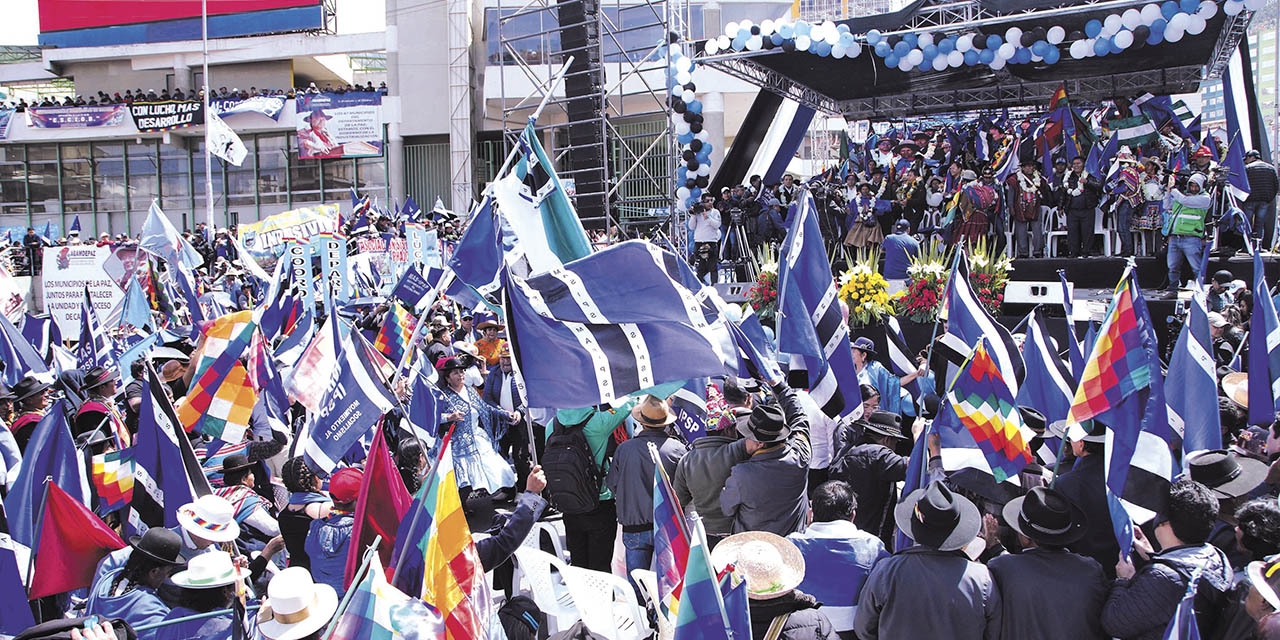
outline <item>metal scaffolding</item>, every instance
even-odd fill
[[[490,63],[519,71],[511,80],[502,71],[499,83],[504,134],[507,144],[514,146],[536,104],[546,97],[546,109],[536,126],[562,180],[588,175],[604,175],[603,189],[589,192],[578,187],[577,197],[604,197],[604,216],[580,216],[587,227],[604,228],[611,234],[619,227],[653,226],[667,220],[674,203],[674,179],[678,148],[667,103],[669,34],[675,34],[676,45],[691,57],[695,52],[689,29],[689,3],[685,0],[497,0],[497,35],[499,53]],[[546,82],[569,56],[589,62],[566,75],[566,84],[587,81],[597,88],[599,110],[580,111],[584,96],[569,97],[563,90],[546,96]],[[558,8],[585,2],[587,46],[562,47]],[[568,125],[592,127],[599,132],[597,142],[578,146],[568,143]],[[585,167],[580,156],[571,164],[568,159],[575,153],[590,153],[601,161]],[[671,236],[674,245],[683,246],[683,237]],[[603,143],[604,153],[596,153]]]

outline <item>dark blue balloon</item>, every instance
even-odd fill
[[[686,180],[688,176],[687,172],[687,168],[681,165],[678,169],[678,182],[682,183]]]
[[[1018,64],[1026,64],[1031,62],[1032,55],[1030,50],[1026,48],[1017,48],[1013,61]]]
[[[904,39],[893,46],[893,54],[897,56],[900,59],[908,55],[913,47],[912,45],[907,43]]]
[[[1161,14],[1167,21],[1175,15],[1180,12],[1179,4],[1173,0],[1167,0],[1161,4]]]
[[[1090,38],[1096,38],[1100,33],[1103,26],[1100,20],[1092,19],[1085,24],[1085,34]]]
[[[922,48],[922,51],[925,61],[930,61],[937,56],[940,50],[935,44],[929,44]]]
[[[874,51],[877,56],[885,58],[893,52],[893,48],[885,41],[881,39],[874,47]]]
[[[956,49],[955,48],[955,36],[944,39],[936,45],[938,53],[945,55]]]
[[[824,39],[824,41],[816,43],[809,48],[811,52],[824,57],[830,54],[832,45],[828,44]]]
[[[1055,64],[1060,60],[1061,52],[1058,47],[1050,45],[1049,49],[1043,57],[1044,61],[1049,65]]]
[[[964,60],[966,65],[971,66],[978,64],[980,57],[979,53],[973,49],[968,49],[964,54]]]
[[[1181,0],[1179,3],[1179,7],[1183,13],[1193,14],[1198,10],[1200,3],[1198,0]]]
[[[1034,43],[1031,48],[1032,53],[1042,58],[1045,56],[1049,48],[1049,44],[1046,41],[1040,40]]]
[[[1099,38],[1095,40],[1094,47],[1094,51],[1097,55],[1102,56],[1110,52],[1111,44],[1110,40],[1107,38]]]
[[[686,133],[677,136],[677,141],[681,144],[687,144],[694,139],[694,134],[690,133]]]
[[[981,51],[979,55],[979,61],[983,64],[990,64],[994,60],[995,56],[993,49],[989,48]]]
[[[702,151],[710,154],[713,150],[713,144],[706,142],[703,143]]]
[[[687,111],[692,113],[699,114],[702,112],[702,103],[696,99],[687,103]]]
[[[909,33],[904,36],[903,41],[908,43],[910,48],[916,48],[918,44],[918,38],[917,34],[913,33]]]
[[[931,60],[922,60],[922,62],[917,66],[917,70],[924,72],[929,71],[933,69]]]
[[[998,35],[993,34],[986,37],[986,49],[991,50],[999,48],[1003,42],[1002,38]]]
[[[1163,42],[1163,35],[1164,31],[1163,28],[1158,30],[1153,26],[1151,29],[1149,34],[1146,39],[1146,43],[1149,45],[1157,45]]]
[[[891,53],[884,59],[887,67],[897,67],[900,61],[900,57],[893,53]]]

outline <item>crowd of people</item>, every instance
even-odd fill
[[[28,108],[110,105],[126,105],[135,102],[150,102],[168,100],[200,100],[203,96],[203,89],[183,90],[180,86],[170,91],[167,87],[160,90],[138,88],[125,90],[123,94],[118,91],[110,93],[100,90],[95,95],[85,96],[79,94],[59,96],[47,95],[29,102],[24,98],[0,104],[0,108],[23,112]],[[376,87],[370,80],[363,85],[357,84],[335,85],[326,82],[321,88],[314,81],[306,87],[274,88],[263,88],[251,87],[247,89],[221,87],[211,91],[210,100],[242,100],[259,96],[274,96],[292,100],[296,95],[322,93],[377,92],[384,96],[389,92],[386,83],[381,81]]]

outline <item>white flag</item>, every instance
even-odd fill
[[[211,153],[236,166],[241,166],[247,154],[247,149],[232,128],[225,123],[217,114],[210,110],[206,113],[206,143]]]

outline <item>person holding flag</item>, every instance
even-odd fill
[[[750,604],[751,637],[784,640],[823,640],[837,636],[816,598],[797,589],[806,575],[806,560],[796,545],[787,539],[768,532],[753,531],[733,534],[720,543],[711,553],[712,564],[718,571],[731,571],[745,580]]]

